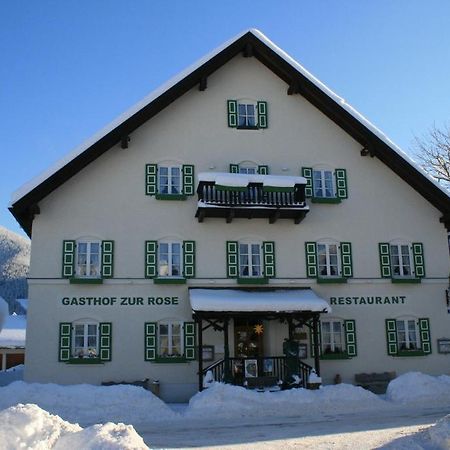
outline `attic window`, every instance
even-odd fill
[[[257,120],[256,111],[256,107],[255,103],[238,103],[238,128],[256,128]]]
[[[263,101],[256,101],[244,99],[227,101],[228,124],[229,127],[240,129],[254,129],[267,128],[267,102]]]

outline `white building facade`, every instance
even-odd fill
[[[253,29],[238,36],[174,79],[43,176],[15,193],[10,210],[32,239],[25,380],[66,384],[159,379],[164,400],[185,401],[200,388],[203,371],[215,363],[222,370],[214,373],[230,382],[243,383],[252,377],[288,376],[275,367],[287,351],[283,344],[294,342],[302,368],[316,367],[325,383],[332,383],[338,373],[343,381],[353,383],[356,373],[394,371],[398,374],[413,370],[434,374],[449,373],[450,316],[446,296],[449,272],[447,231],[450,227],[450,201],[448,195],[409,160],[386,137],[261,34]]]

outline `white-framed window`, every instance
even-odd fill
[[[401,318],[396,320],[397,339],[398,351],[417,350],[421,349],[417,320],[413,318]]]
[[[87,241],[81,240],[77,242],[76,249],[76,259],[75,272],[77,277],[84,278],[97,278],[101,277],[101,241]]]
[[[158,277],[180,277],[183,275],[182,258],[182,243],[177,241],[163,241],[158,243]]]
[[[239,173],[242,174],[257,174],[258,172],[258,168],[257,166],[253,166],[240,164],[239,167]]]
[[[172,165],[168,166],[158,165],[158,185],[158,194],[182,194],[182,170],[181,166],[177,165]]]
[[[334,174],[332,170],[324,169],[317,169],[313,168],[313,189],[314,191],[313,196],[319,198],[332,198],[336,197],[335,185]]]
[[[339,245],[338,243],[324,242],[317,242],[317,257],[318,277],[336,277],[340,276],[340,260]]]
[[[99,354],[99,326],[98,322],[89,320],[87,321],[74,322],[72,326],[72,357],[77,358],[97,358]]]
[[[323,355],[329,354],[344,353],[346,349],[345,346],[345,333],[344,324],[343,320],[337,319],[331,319],[327,320],[321,320],[321,349]]]
[[[385,320],[386,327],[387,345],[388,356],[420,356],[427,355],[432,353],[432,345],[430,335],[430,322],[429,318],[418,318],[410,316],[402,316],[404,317],[391,318]]]
[[[255,242],[249,243],[239,243],[239,277],[262,277],[262,247],[261,243]]]
[[[183,357],[183,322],[177,321],[164,321],[158,323],[158,356],[163,357]]]
[[[413,277],[412,266],[412,257],[410,245],[406,243],[391,243],[390,246],[391,268],[393,277]]]
[[[258,116],[257,111],[257,106],[256,102],[241,101],[243,102],[238,102],[237,106],[238,112],[238,127],[243,128],[253,128],[257,126],[257,120]]]

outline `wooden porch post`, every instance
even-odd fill
[[[203,345],[203,338],[202,319],[196,316],[195,317],[198,328],[198,375],[199,391],[201,392],[203,389],[203,353],[202,349]]]
[[[319,334],[319,315],[315,314],[313,318],[313,340],[314,354],[314,358],[315,370],[318,376],[320,376],[320,355]]]
[[[229,365],[229,356],[230,358],[229,349],[229,334],[228,332],[229,320],[230,319],[226,318],[223,323],[224,339],[224,364],[225,362],[224,371],[224,381],[227,382],[230,380]]]
[[[288,337],[290,341],[293,339],[293,332],[294,330],[292,318],[288,318]]]

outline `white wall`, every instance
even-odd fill
[[[432,344],[438,336],[445,335],[450,322],[443,304],[443,291],[448,284],[449,264],[446,229],[439,222],[440,212],[376,158],[360,157],[361,146],[336,125],[299,95],[287,96],[287,85],[254,58],[243,58],[238,56],[208,78],[208,88],[203,93],[194,88],[133,133],[129,149],[113,148],[69,180],[39,203],[41,213],[34,219],[30,275],[29,328],[27,338],[27,380],[75,383],[80,381],[99,382],[114,378],[141,378],[145,375],[155,376],[175,385],[182,379],[192,387],[195,382],[196,363],[177,368],[183,375],[168,367],[144,362],[142,329],[144,321],[157,320],[168,314],[187,319],[190,315],[186,286],[157,286],[144,278],[144,241],[169,237],[196,241],[197,277],[188,283],[193,286],[235,286],[235,281],[226,279],[225,241],[249,238],[275,241],[277,278],[272,284],[282,286],[311,286],[326,297],[333,295],[391,295],[395,292],[407,292],[409,303],[401,308],[351,308],[337,307],[333,314],[357,319],[360,350],[358,361],[325,362],[324,369],[332,378],[336,371],[349,381],[355,371],[387,369],[393,364],[401,370],[416,368],[419,360],[412,358],[400,362],[385,355],[384,318],[408,312],[432,318]],[[171,162],[194,164],[196,173],[203,171],[228,171],[229,164],[246,160],[268,165],[272,174],[298,175],[302,166],[310,167],[319,164],[347,168],[349,198],[338,205],[314,204],[303,222],[297,226],[290,220],[280,220],[273,225],[262,219],[237,219],[227,225],[223,219],[207,219],[199,224],[195,218],[197,199],[193,196],[184,201],[160,201],[145,195],[145,164]],[[82,317],[91,317],[114,322],[114,359],[102,367],[73,367],[57,362],[58,322],[75,320]],[[115,240],[115,278],[99,286],[70,285],[61,278],[62,240],[91,237]],[[321,286],[306,278],[304,243],[323,238],[353,242],[354,278],[346,285]],[[393,286],[389,280],[380,279],[378,243],[394,239],[424,243],[427,278],[421,285]],[[64,308],[58,303],[65,295],[154,295],[177,292],[183,304],[169,312],[162,308],[139,310],[112,308]],[[243,97],[268,101],[269,127],[264,130],[239,130],[227,127],[226,100]],[[447,356],[434,354],[426,359],[428,371],[437,372],[448,366]],[[285,334],[284,328],[273,347],[278,353]],[[221,343],[221,334],[217,334],[204,344]]]

